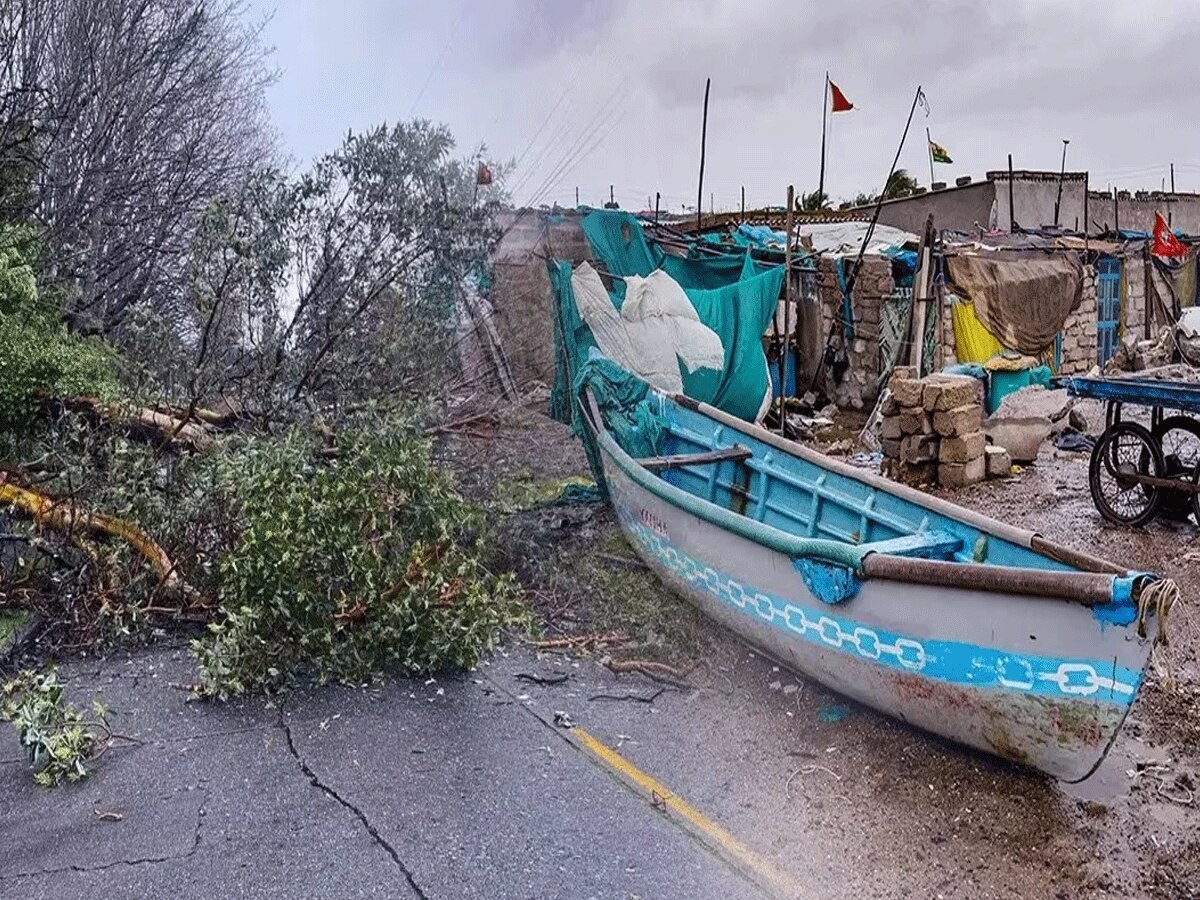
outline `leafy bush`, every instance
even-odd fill
[[[58,318],[54,303],[39,295],[31,259],[35,254],[35,243],[25,228],[3,226],[0,230],[0,432],[21,432],[37,411],[40,396],[63,397],[85,394],[108,396],[115,392],[115,383],[111,368],[112,350],[101,341],[72,335]]]
[[[296,430],[281,440],[259,439],[217,461],[222,491],[235,505],[241,522],[235,547],[220,559],[218,576],[224,619],[210,625],[211,636],[192,645],[201,667],[203,693],[222,696],[281,686],[303,672],[323,681],[357,683],[383,672],[415,673],[450,667],[469,668],[495,643],[501,628],[517,611],[513,580],[487,571],[477,515],[431,464],[429,443],[409,424],[392,421],[339,434],[337,457],[326,460],[305,433]]]
[[[98,722],[88,723],[80,711],[63,698],[63,689],[53,668],[40,672],[27,669],[4,684],[0,692],[0,718],[13,724],[17,730],[20,742],[35,773],[35,781],[44,786],[53,786],[65,780],[73,782],[86,777],[88,773],[84,763],[92,757],[103,738],[93,728],[108,735],[107,710],[100,703],[93,703],[93,711]]]

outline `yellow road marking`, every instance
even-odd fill
[[[739,865],[763,887],[787,897],[800,897],[799,886],[781,870],[742,843],[735,837],[656,779],[639,768],[581,727],[575,725],[569,733],[600,762],[607,766],[626,782],[644,791],[655,806],[673,812],[700,837],[713,844],[730,859]]]

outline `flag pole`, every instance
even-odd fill
[[[827,70],[824,83],[822,109],[822,122],[820,168],[818,191],[818,206],[822,205],[824,194],[824,187],[826,164],[826,127],[828,115],[829,99],[829,74]]]
[[[711,78],[706,78],[706,83],[703,106],[701,145],[698,186],[698,194],[696,208],[696,227],[698,233],[701,229],[702,217],[702,197],[705,161],[707,123]]]
[[[930,173],[931,179],[930,190],[932,191],[935,179],[934,170],[933,145],[929,128],[926,128],[927,138],[927,152],[929,157]]]
[[[853,288],[862,265],[866,248],[872,237],[880,215],[884,201],[884,197],[882,193],[876,203],[874,211],[856,258],[854,265],[846,279],[846,285],[843,292],[845,296],[849,297],[853,296]],[[910,129],[913,116],[916,108],[923,95],[922,85],[918,85],[903,132],[887,177],[884,182],[885,188],[895,171]]]

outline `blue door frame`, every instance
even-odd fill
[[[1121,296],[1122,262],[1119,258],[1099,257],[1096,266],[1097,323],[1097,347],[1098,363],[1102,366],[1113,356],[1119,343],[1121,312]]]

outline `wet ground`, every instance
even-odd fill
[[[563,428],[525,411],[500,423],[478,422],[442,446],[470,492],[488,503],[509,564],[520,572],[541,633],[515,636],[478,671],[452,679],[396,681],[360,690],[332,689],[290,697],[285,703],[197,704],[169,684],[191,680],[186,651],[167,647],[67,666],[71,695],[82,702],[99,689],[134,744],[110,749],[85,784],[52,793],[35,788],[9,742],[0,749],[0,896],[206,897],[210,896],[567,897],[1055,898],[1200,896],[1200,820],[1192,796],[1200,763],[1196,630],[1185,615],[1173,620],[1172,693],[1157,674],[1143,690],[1108,762],[1087,782],[1071,787],[946,744],[848,702],[760,657],[671,596],[634,560],[604,505],[545,505],[568,480],[587,474],[582,454]],[[1079,548],[1177,578],[1189,600],[1200,585],[1200,530],[1193,524],[1157,524],[1139,532],[1105,527],[1087,497],[1086,456],[1047,449],[1022,475],[946,495]],[[534,642],[603,634],[599,645],[539,650]],[[621,674],[612,671],[643,661],[661,665]]]

